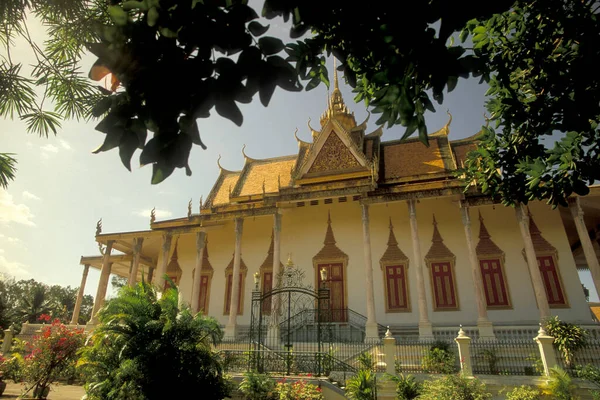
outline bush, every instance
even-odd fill
[[[24,379],[27,383],[25,394],[33,390],[33,396],[37,398],[45,398],[49,390],[50,384],[60,379],[65,370],[69,369],[76,363],[78,350],[82,347],[85,340],[85,336],[82,329],[71,329],[62,324],[57,318],[51,325],[43,328],[41,335],[35,336],[31,345],[31,353],[25,357],[24,364]]]
[[[527,385],[523,385],[516,388],[506,393],[506,400],[540,400],[542,394],[540,390],[536,388]]]
[[[577,376],[582,379],[586,380],[595,385],[598,388],[590,391],[594,399],[600,399],[600,383],[600,369],[593,365],[589,364],[582,367],[580,366],[577,372]]]
[[[586,346],[587,342],[586,340],[587,332],[586,330],[576,325],[560,321],[556,315],[546,321],[546,330],[548,334],[554,338],[554,345],[559,351],[565,361],[566,365],[570,368],[574,368],[574,357],[576,351]]]
[[[6,359],[2,358],[2,361],[0,365],[0,371],[2,374],[3,379],[8,379],[13,380],[14,383],[19,383],[23,381],[24,375],[24,359],[22,355],[18,353],[14,353],[11,358]]]
[[[449,349],[449,344],[442,342],[435,342],[422,359],[422,366],[424,371],[430,373],[435,373],[450,374],[455,372],[455,364],[454,353]]]
[[[422,385],[415,380],[414,376],[401,374],[393,380],[397,381],[396,400],[409,400],[416,399],[419,395],[421,391]]]
[[[346,392],[347,398],[355,400],[372,400],[376,391],[375,384],[376,386],[375,375],[371,370],[359,370],[357,374],[346,381]]]
[[[576,400],[580,398],[573,393],[576,387],[573,383],[571,378],[565,371],[558,367],[555,367],[550,370],[550,379],[544,392],[545,394],[550,395],[553,400]]]
[[[273,400],[277,398],[275,391],[276,384],[272,377],[266,374],[261,374],[253,372],[247,372],[239,386],[239,390],[247,400]]]
[[[88,400],[160,400],[168,398],[185,398],[197,392],[204,398],[219,400],[227,396],[229,388],[213,345],[218,344],[223,334],[218,322],[212,318],[192,313],[188,306],[179,306],[177,289],[173,287],[163,292],[159,300],[155,288],[143,282],[133,287],[125,286],[120,289],[118,296],[108,301],[99,313],[99,323],[91,338],[92,345],[85,348],[80,362],[80,366],[86,380],[85,387]]]
[[[278,396],[276,399],[281,400],[323,400],[324,398],[320,387],[313,384],[305,382],[304,380],[299,380],[292,383],[288,383],[283,379],[277,383],[275,391]]]
[[[475,378],[466,378],[458,374],[453,374],[442,377],[438,379],[424,382],[422,392],[418,399],[421,400],[480,400],[491,399],[492,395],[486,391],[486,387],[482,382]]]
[[[360,369],[364,369],[374,371],[375,367],[375,363],[373,359],[373,355],[369,352],[366,351],[359,354],[358,358],[359,366]]]

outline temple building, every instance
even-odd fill
[[[181,301],[189,303],[192,309],[214,317],[223,325],[226,337],[237,338],[250,326],[253,291],[269,292],[277,285],[279,275],[292,264],[304,272],[305,283],[315,288],[327,284],[332,323],[349,324],[349,312],[364,316],[362,330],[366,339],[380,338],[382,326],[389,326],[393,333],[429,337],[447,328],[455,332],[459,324],[474,330],[481,337],[494,337],[509,329],[534,328],[543,319],[556,314],[563,320],[585,325],[595,324],[583,291],[578,269],[590,269],[597,290],[600,284],[596,230],[600,220],[600,190],[593,188],[589,196],[571,198],[569,208],[553,209],[541,201],[507,208],[474,191],[465,193],[463,183],[455,172],[469,151],[476,147],[477,135],[456,141],[449,139],[451,115],[447,124],[429,137],[429,148],[416,139],[382,141],[382,127],[369,132],[366,121],[358,123],[343,101],[336,74],[333,91],[318,126],[309,124],[305,135],[294,134],[299,149],[296,154],[267,159],[254,159],[241,150],[246,162],[239,172],[222,167],[213,187],[195,213],[190,204],[186,217],[159,221],[152,217],[149,230],[107,233],[97,229],[96,239],[103,255],[80,258],[84,269],[83,288],[89,267],[102,270],[94,306],[94,315],[104,302],[110,273],[128,278],[131,284],[144,278],[162,289],[173,282],[180,288]],[[277,309],[272,301],[261,304],[265,316]]]

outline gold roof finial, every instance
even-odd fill
[[[203,205],[203,197],[201,194],[199,201],[199,212],[201,212]]]
[[[336,59],[334,56],[333,61],[334,80],[334,90],[339,90],[338,74],[337,67]]]
[[[155,207],[151,210],[150,217],[150,223],[153,224],[156,220],[156,211]]]
[[[187,213],[188,219],[191,219],[192,215],[192,200],[191,198],[188,204],[188,208]]]
[[[101,234],[102,230],[102,218],[100,218],[97,223],[96,228],[95,235],[97,236]]]
[[[217,163],[220,170],[223,170],[223,168],[220,163],[221,158],[221,154],[218,155]]]

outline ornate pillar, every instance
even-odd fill
[[[412,199],[408,200],[409,218],[410,224],[416,275],[417,283],[419,317],[419,337],[433,337],[432,325],[429,319],[423,273],[423,261],[421,253],[416,214],[416,200]]]
[[[172,239],[172,235],[169,233],[163,234],[162,255],[161,263],[158,268],[156,280],[156,285],[161,293],[164,289],[165,283],[165,276],[167,268],[169,261],[169,257]]]
[[[72,317],[70,324],[74,325],[78,325],[79,316],[82,302],[84,294],[85,287],[88,274],[90,265],[89,264],[85,264],[79,289],[76,300]]]
[[[516,214],[518,223],[525,246],[525,254],[538,307],[540,312],[540,319],[543,320],[550,317],[550,311],[538,263],[529,228],[530,220],[524,205],[520,202],[516,207]]]
[[[136,283],[139,266],[141,255],[141,251],[144,238],[133,238],[133,255],[132,266],[129,278],[129,283],[128,281],[129,286],[133,287]]]
[[[191,308],[193,313],[197,313],[199,310],[199,298],[201,279],[202,266],[202,262],[204,254],[206,234],[204,231],[196,232],[196,261],[193,282],[191,298]]]
[[[365,340],[378,340],[378,329],[376,320],[376,316],[374,300],[373,277],[370,232],[369,205],[365,204],[361,204],[362,214],[363,242],[365,267],[366,288],[367,306],[367,316]]]
[[[280,268],[281,264],[280,257],[280,240],[282,217],[278,210],[274,213],[273,228],[273,260],[272,275],[273,289],[281,284],[279,279],[281,272]],[[274,295],[272,299],[271,313],[268,336],[270,341],[273,345],[278,345],[280,336],[279,331],[279,321],[280,299],[280,295]]]
[[[580,205],[580,197],[577,197],[569,199],[569,208],[574,221],[589,270],[590,270],[596,291],[600,294],[600,267],[596,253],[586,227],[585,224],[583,211]]]
[[[103,257],[103,263],[99,282],[90,321],[91,324],[95,324],[97,321],[97,313],[104,303],[110,276],[112,264],[110,261],[110,257],[114,241],[108,240],[106,246]]]
[[[480,337],[491,338],[495,338],[492,323],[489,321],[487,313],[487,305],[483,288],[483,284],[481,272],[477,256],[475,247],[473,243],[471,227],[471,222],[468,204],[461,202],[460,208],[466,239],[472,275],[475,299],[478,315],[477,323]]]
[[[228,322],[225,329],[225,337],[232,339],[236,337],[237,318],[239,298],[240,273],[241,251],[241,244],[243,228],[243,218],[234,218],[235,240],[235,247],[233,269],[232,274],[231,303]]]
[[[150,284],[152,283],[154,275],[155,267],[149,267],[147,275],[147,283]]]

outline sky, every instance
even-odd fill
[[[81,256],[100,255],[94,237],[96,222],[102,217],[104,233],[149,229],[150,210],[155,207],[158,220],[187,216],[187,204],[191,198],[196,211],[200,196],[206,198],[219,173],[217,158],[222,155],[221,164],[225,169],[236,170],[243,168],[242,146],[246,144],[246,153],[253,158],[264,158],[295,154],[298,147],[293,133],[298,127],[298,137],[310,142],[310,132],[306,123],[311,117],[313,126],[319,126],[319,118],[327,104],[327,91],[324,84],[309,92],[290,93],[277,88],[267,109],[256,99],[250,104],[239,104],[244,116],[243,126],[238,127],[213,111],[210,118],[198,120],[200,133],[207,150],[194,146],[190,155],[191,177],[187,177],[184,170],[178,169],[160,185],[150,185],[152,166],[136,167],[139,149],[132,159],[132,173],[121,164],[117,149],[96,155],[90,152],[104,142],[104,134],[93,130],[98,121],[65,121],[57,135],[46,139],[26,132],[25,124],[18,120],[0,120],[0,151],[17,154],[18,168],[16,178],[6,190],[0,189],[0,272],[22,279],[34,278],[43,283],[79,286],[83,267],[78,264]],[[428,128],[431,133],[444,126],[448,120],[447,109],[453,114],[449,139],[454,140],[474,135],[484,122],[484,94],[487,88],[476,80],[461,80],[454,91],[446,95],[443,106],[436,105],[437,112],[425,114]],[[341,80],[340,87],[347,106],[354,111],[359,124],[367,115],[364,104],[354,104],[350,87]],[[12,57],[27,65],[33,63],[33,56],[25,46],[18,46]],[[99,274],[98,270],[90,269],[85,293],[95,295]],[[383,140],[400,139],[404,129],[398,126],[384,130]],[[35,40],[43,40],[45,30],[33,21],[29,27]],[[94,60],[91,56],[82,61],[82,70],[87,71]],[[588,272],[581,277],[588,288],[594,289]],[[271,25],[277,36],[286,34],[283,26]],[[374,122],[378,116],[373,115],[368,125],[367,133],[377,128]],[[598,301],[594,293],[591,300]]]

